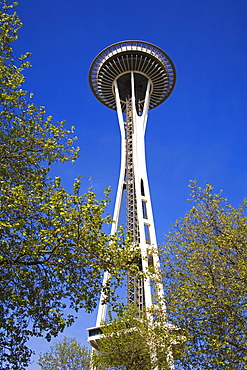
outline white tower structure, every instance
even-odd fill
[[[126,199],[126,229],[132,237],[133,245],[140,249],[140,269],[146,271],[151,264],[158,275],[160,270],[155,229],[146,167],[145,152],[145,132],[149,110],[155,108],[166,100],[174,88],[176,76],[173,63],[167,54],[156,46],[146,42],[138,41],[124,41],[112,45],[105,49],[94,59],[89,72],[89,80],[92,91],[98,100],[108,107],[117,111],[121,137],[121,159],[120,174],[113,218],[114,222],[111,229],[111,235],[117,232],[123,199]],[[140,311],[153,305],[153,299],[150,276],[142,280],[128,275],[127,280],[127,304],[134,302]],[[95,328],[88,329],[89,334],[88,342],[97,350],[101,323],[106,319],[106,306],[104,302],[104,294],[102,291]],[[157,283],[155,287],[157,296],[164,297],[162,283]],[[107,283],[109,276],[105,271],[103,285]],[[122,198],[125,191],[126,197]]]

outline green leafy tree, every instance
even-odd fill
[[[73,312],[83,308],[90,312],[96,306],[101,287],[102,269],[110,271],[114,284],[118,285],[121,279],[121,270],[127,266],[134,267],[130,263],[134,252],[124,244],[122,232],[115,236],[108,236],[101,231],[103,225],[112,222],[108,216],[102,216],[109,199],[107,190],[105,199],[98,201],[91,188],[85,195],[80,195],[80,179],[75,180],[72,194],[68,193],[61,184],[61,178],[50,179],[49,172],[54,163],[70,161],[74,162],[78,154],[78,149],[73,149],[73,128],[69,130],[65,128],[65,122],[54,124],[51,116],[46,116],[45,107],[37,107],[22,88],[24,81],[23,70],[31,65],[27,59],[30,53],[18,57],[13,56],[12,44],[18,37],[18,32],[22,24],[17,15],[13,10],[13,5],[7,5],[7,1],[0,0],[0,189],[0,284],[1,288],[0,303],[0,369],[22,369],[29,363],[30,351],[25,343],[32,336],[46,336],[47,340],[55,336],[74,321],[74,316],[65,314],[66,304]],[[108,295],[114,294],[106,287]]]
[[[50,350],[43,354],[40,354],[38,362],[42,370],[89,370],[90,366],[90,354],[88,349],[86,346],[82,346],[77,342],[75,338],[68,338],[64,337],[63,340],[59,341],[54,345],[50,347]]]
[[[190,201],[194,204],[192,208],[184,218],[177,221],[167,238],[167,242],[164,247],[163,263],[164,267],[164,279],[169,311],[169,316],[177,326],[184,328],[187,334],[187,341],[183,357],[178,363],[178,369],[209,370],[239,370],[247,368],[247,232],[247,218],[246,214],[247,200],[243,201],[239,208],[235,208],[220,194],[213,194],[211,185],[207,185],[204,191],[193,182],[190,184],[191,192]]]
[[[139,313],[136,307],[130,306],[115,318],[110,318],[108,322],[102,325],[102,333],[100,337],[98,350],[93,352],[92,362],[95,368],[99,370],[111,369],[128,370],[153,370],[158,368],[166,370],[173,369],[174,358],[178,357],[185,339],[180,330],[167,322],[167,318],[161,305],[147,312]]]

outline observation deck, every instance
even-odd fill
[[[113,44],[102,51],[93,61],[89,73],[89,81],[92,92],[99,101],[111,109],[117,110],[115,97],[114,82],[117,81],[121,103],[122,111],[126,113],[126,100],[130,93],[130,73],[134,72],[136,91],[135,93],[140,103],[140,110],[142,110],[145,98],[146,89],[148,80],[151,82],[151,89],[149,109],[153,109],[165,101],[170,95],[174,87],[176,79],[176,74],[174,64],[167,54],[163,50],[152,44],[140,41],[124,41]]]

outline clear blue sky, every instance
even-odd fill
[[[120,154],[120,141],[116,113],[102,105],[91,93],[88,83],[88,70],[93,59],[101,50],[115,42],[133,39],[148,41],[160,47],[172,58],[177,70],[177,84],[172,94],[166,102],[150,112],[146,136],[147,163],[158,241],[162,243],[164,235],[176,219],[182,216],[190,207],[186,200],[189,196],[188,181],[196,178],[202,188],[208,182],[214,186],[216,191],[223,189],[223,193],[236,207],[247,194],[247,111],[246,107],[247,93],[247,0],[152,0],[83,1],[79,0],[21,0],[17,10],[25,26],[20,33],[20,38],[15,48],[16,53],[32,52],[32,68],[26,72],[26,90],[34,93],[36,105],[44,105],[56,121],[66,119],[69,126],[75,125],[81,154],[77,164],[58,166],[54,173],[61,176],[68,190],[71,186],[74,178],[82,174],[84,191],[89,185],[88,179],[91,175],[93,187],[100,197],[104,188],[110,185],[112,189],[112,199],[114,200],[118,177]],[[94,316],[81,313],[79,321],[64,333],[68,336],[75,336],[80,343],[86,344],[86,327],[94,326]],[[49,347],[44,340],[32,341],[33,348],[39,353]],[[28,369],[37,370],[38,366],[34,363]]]

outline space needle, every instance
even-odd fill
[[[146,167],[145,150],[145,133],[148,115],[148,111],[162,104],[170,95],[174,88],[176,77],[175,68],[172,61],[164,51],[155,45],[141,41],[123,41],[111,45],[98,54],[92,63],[89,73],[89,81],[92,92],[99,101],[109,108],[117,111],[119,125],[121,136],[121,159],[119,179],[111,230],[112,235],[116,234],[119,223],[121,209],[124,205],[123,199],[125,200],[126,218],[126,230],[132,238],[133,245],[139,250],[140,254],[139,266],[141,271],[148,271],[151,265],[156,276],[148,276],[144,279],[139,279],[132,275],[127,275],[127,305],[135,303],[140,312],[151,307],[154,303],[154,296],[150,281],[155,278],[155,293],[156,297],[164,298],[163,286],[159,278],[160,270],[155,229]],[[94,349],[98,348],[100,333],[100,325],[105,321],[107,308],[105,302],[104,290],[102,290],[95,327],[88,329],[89,336],[88,341]],[[103,287],[109,280],[109,273],[104,272]]]

